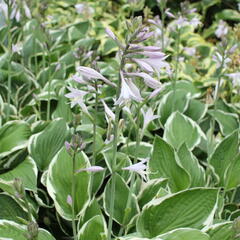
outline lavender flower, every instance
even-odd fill
[[[156,115],[153,115],[153,113],[152,108],[148,108],[147,112],[142,111],[142,112],[144,119],[143,128],[142,130],[144,131],[146,129],[150,122],[160,117]]]
[[[77,69],[77,70],[80,74],[88,79],[100,79],[104,81],[106,83],[114,87],[116,87],[116,84],[115,84],[111,82],[106,78],[100,74],[100,73],[93,69],[88,67],[80,66]]]
[[[144,180],[146,180],[146,176],[147,174],[146,170],[147,166],[143,163],[147,162],[148,159],[143,159],[141,162],[131,165],[127,167],[122,168],[122,170],[126,170],[131,172],[135,172],[139,174]]]
[[[223,56],[218,52],[216,52],[215,55],[214,54],[212,58],[215,63],[216,63],[218,69],[223,63],[223,67],[226,67],[229,62],[231,62],[231,59],[229,58],[224,58],[223,60]]]
[[[71,144],[67,141],[65,141],[65,147],[68,152],[69,152],[71,148]]]
[[[228,27],[226,23],[227,22],[225,22],[222,20],[221,19],[218,25],[217,30],[216,29],[215,33],[218,38],[222,38],[227,35],[228,31]]]
[[[71,107],[73,107],[78,104],[82,109],[85,113],[89,114],[86,106],[84,103],[83,97],[87,94],[87,92],[80,90],[70,87],[67,87],[70,92],[71,93],[69,93],[64,96],[70,99],[71,99]]]
[[[235,72],[237,73],[233,73],[227,74],[225,75],[232,79],[233,85],[234,87],[238,87],[236,86],[240,87],[240,72]]]
[[[196,48],[192,47],[184,47],[184,51],[187,55],[192,56],[194,56],[196,53]]]
[[[133,82],[131,81],[126,82],[126,81],[123,76],[123,74],[124,73],[120,72],[121,78],[121,90],[120,95],[116,102],[115,101],[115,105],[122,105],[131,100],[136,100],[134,101],[141,102],[142,100],[142,98],[140,94],[139,90]]]
[[[143,78],[146,85],[153,89],[157,89],[161,87],[162,86],[161,82],[158,81],[149,75],[149,74],[141,72],[142,73],[127,73],[124,75],[131,77],[131,76],[135,76]]]
[[[92,167],[83,168],[76,171],[76,173],[87,171],[88,172],[98,172],[106,170],[102,167],[100,166],[90,166]]]
[[[165,13],[168,17],[173,18],[177,18],[170,12],[170,8],[167,8],[165,11]]]
[[[71,196],[69,194],[67,197],[67,202],[71,207],[73,202],[73,201]]]

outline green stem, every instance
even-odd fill
[[[128,195],[127,202],[124,214],[123,223],[123,224],[119,232],[119,236],[121,236],[123,233],[128,215],[129,214],[129,210],[131,202],[131,197],[133,193],[133,188],[135,181],[135,173],[133,172],[131,176],[130,185],[130,190]],[[140,126],[140,111],[137,111],[137,116],[136,133],[136,137],[135,154],[133,164],[136,164],[137,162],[139,152],[139,148],[141,140],[141,134],[139,134]]]
[[[95,102],[94,111],[93,128],[93,154],[92,165],[94,166],[96,163],[97,148],[96,144],[97,130],[97,123],[96,118],[97,120],[98,104],[99,100],[98,89],[97,80],[94,82],[95,86],[95,92],[96,90],[95,97]],[[89,186],[90,192],[90,194],[92,194],[93,180],[94,176],[92,172],[90,183],[90,188]]]
[[[176,55],[175,70],[175,74],[172,80],[173,95],[172,112],[176,111],[175,110],[176,94],[176,84],[178,76],[179,60],[179,55],[180,39],[181,30],[179,27],[177,33],[176,50]]]
[[[219,70],[218,78],[217,87],[215,94],[214,105],[214,113],[216,112],[217,108],[217,102],[219,98],[220,88],[221,79],[223,67],[224,65],[225,57],[224,52],[223,52],[221,64]],[[214,144],[214,133],[216,121],[214,116],[213,115],[212,124],[210,136],[210,144],[208,144],[208,155],[210,155],[212,151]]]
[[[76,150],[74,150],[73,157],[72,162],[73,160],[72,175],[72,190],[71,194],[72,200],[72,222],[73,236],[74,240],[77,240],[77,235],[75,219],[75,200],[76,184],[75,179],[76,163]]]
[[[11,94],[12,91],[11,86],[12,86],[11,79],[11,62],[12,48],[12,44],[11,27],[11,19],[10,21],[11,10],[10,3],[8,3],[8,8],[7,25],[7,31],[8,49],[9,56],[8,65],[8,91],[7,100],[8,106],[7,111],[6,120],[9,121],[10,114],[10,110]]]
[[[118,134],[118,128],[119,122],[120,110],[121,110],[119,105],[117,105],[115,111],[114,133],[113,148],[112,167],[111,165],[112,177],[111,187],[110,194],[110,208],[109,212],[108,231],[108,235],[107,239],[110,240],[111,240],[111,234],[113,222],[114,203],[115,199],[115,193],[116,173],[116,162],[117,154]],[[121,85],[121,76],[120,72],[123,70],[125,63],[125,55],[130,45],[128,43],[122,55],[122,57],[120,65],[119,77],[117,85],[117,88],[116,99],[118,99],[120,95]]]
[[[164,29],[165,19],[165,15],[163,7],[160,7],[161,14],[162,18],[161,33],[161,37],[162,47],[162,51],[163,51],[165,46],[163,45],[165,44],[164,40],[164,36],[165,32]]]
[[[50,54],[47,48],[47,52],[47,53],[49,57],[49,64],[47,74],[47,78],[49,82],[48,87],[48,95],[47,110],[47,121],[51,120],[50,119],[50,107],[51,101],[50,97],[51,91],[51,83],[52,77],[50,75],[51,68],[50,65],[51,67],[50,58]],[[47,47],[48,49],[48,46],[46,46]]]

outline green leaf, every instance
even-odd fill
[[[186,144],[189,149],[192,149],[199,144],[200,144],[201,140],[207,138],[201,129],[198,124],[191,119],[184,115],[179,112],[174,112],[168,119],[165,125],[165,130],[163,138],[175,148],[178,149],[183,143],[187,143]]]
[[[188,108],[184,114],[192,119],[192,120],[197,121],[198,121],[204,117],[207,111],[207,104],[205,104],[201,102],[200,101],[195,99],[191,99],[189,103]]]
[[[209,111],[208,111],[210,115],[214,117],[218,123],[220,127],[220,129],[223,135],[225,136],[230,134],[234,131],[239,128],[239,123],[237,114],[227,113],[223,111],[219,110],[213,111],[215,110],[211,110]]]
[[[160,189],[166,187],[167,179],[161,178],[157,179],[155,179],[151,180],[146,183],[143,183],[143,187],[142,187],[141,191],[138,196],[138,203],[141,209],[145,204],[146,204],[159,195],[158,194],[158,193]]]
[[[177,228],[195,228],[200,229],[205,226],[210,224],[212,222],[217,205],[218,189],[198,188],[183,191],[162,199],[158,199],[151,202],[150,204],[145,206],[137,221],[137,231],[141,233],[145,237],[154,237],[167,232],[173,230]]]
[[[191,187],[196,187],[205,186],[205,173],[203,168],[199,163],[197,159],[188,149],[185,143],[179,148],[178,153],[179,160],[182,166],[188,173],[191,177]]]
[[[232,189],[233,188],[237,188],[240,184],[240,175],[239,177],[240,169],[240,155],[239,153],[229,166],[225,173],[224,179],[226,190]]]
[[[182,228],[180,229],[176,229],[167,233],[163,234],[164,235],[160,235],[156,238],[160,239],[165,240],[209,240],[210,238],[207,234],[201,231],[196,229],[186,228]]]
[[[21,163],[16,167],[13,169],[5,173],[1,174],[0,175],[0,180],[7,181],[11,181],[17,178],[21,179],[26,190],[37,191],[37,168],[36,164],[32,159],[28,157]],[[0,181],[0,189],[1,187],[4,191],[4,184],[3,187]]]
[[[156,136],[154,142],[153,152],[152,156],[149,161],[149,169],[151,174],[149,176],[150,179],[160,178],[165,177],[163,178],[168,178],[169,185],[172,191],[175,192],[185,189],[189,186],[190,182],[190,178],[186,171],[176,162],[174,151],[172,147],[163,140],[160,137]],[[178,180],[181,179],[181,181]]]
[[[94,240],[99,240],[106,239],[107,235],[107,227],[104,219],[103,216],[99,215],[96,216],[92,218],[82,226],[78,234],[78,240],[85,240],[89,239]]]
[[[150,155],[152,148],[152,144],[145,142],[140,142],[139,148],[138,151],[138,158],[148,158]],[[121,147],[120,151],[125,153],[133,158],[136,156],[136,142],[131,142],[127,145],[125,145]]]
[[[10,121],[2,126],[0,132],[0,156],[2,157],[7,155],[10,153],[23,148],[27,146],[28,138],[29,138],[31,133],[29,125],[26,122],[22,121]]]
[[[14,240],[26,240],[26,236],[24,236],[28,233],[27,229],[27,226],[18,224],[12,221],[4,220],[0,220],[0,234],[1,238],[4,238]],[[39,228],[38,239],[39,240],[55,240],[55,238],[47,231],[45,229]]]
[[[19,218],[26,219],[27,221],[28,216],[27,214],[15,200],[11,197],[3,193],[1,193],[0,196],[0,207],[1,205],[0,212],[0,219],[3,220],[11,220],[16,222],[20,222],[19,219]]]
[[[98,215],[101,215],[101,209],[96,199],[94,197],[94,200],[93,198],[87,207],[82,218],[80,220],[80,226],[81,226],[89,220],[94,217]]]
[[[66,98],[62,96],[63,97],[59,97],[59,99],[56,109],[53,114],[52,116],[55,118],[62,118],[67,122],[73,121],[72,120],[73,118],[71,110],[68,104],[67,103]]]
[[[49,194],[53,200],[55,204],[57,212],[64,218],[68,220],[72,220],[72,211],[71,206],[67,203],[67,199],[68,195],[72,195],[71,191],[72,183],[72,174],[73,162],[72,158],[68,153],[64,146],[57,154],[49,166],[48,174],[47,179],[47,189]],[[76,174],[75,177],[76,186],[75,199],[72,200],[75,201],[75,214],[77,215],[83,212],[89,203],[90,198],[89,187],[90,177],[90,173],[84,171]],[[90,165],[89,161],[86,155],[82,152],[76,155],[76,170],[83,168],[89,167]]]
[[[233,239],[233,226],[232,222],[223,222],[225,223],[220,223],[212,225],[208,230],[207,232],[210,236],[211,238],[209,239],[214,240],[220,240],[218,239],[224,240],[228,240]]]
[[[184,90],[180,89],[175,91],[175,97],[174,95],[174,91],[171,91],[164,95],[161,100],[159,104],[158,113],[160,121],[162,124],[163,125],[165,124],[172,112],[173,106],[173,101],[175,101],[175,105],[174,109],[180,112],[183,112],[187,109],[188,105],[189,99],[187,96],[187,92]]]
[[[139,209],[138,208],[137,200],[135,195],[130,193],[130,189],[129,188],[122,178],[117,174],[116,175],[115,193],[114,196],[114,211],[113,216],[114,220],[121,224],[128,224],[133,217],[138,214]],[[111,189],[112,177],[108,182],[104,192],[104,205],[105,211],[109,214],[110,205],[111,193]],[[126,209],[128,197],[130,195],[130,205],[129,209]],[[124,220],[124,215],[126,215],[126,216]]]
[[[233,21],[238,21],[239,23],[240,19],[240,13],[238,11],[231,9],[225,9],[215,15],[216,19],[228,20]]]
[[[55,155],[60,149],[63,146],[66,139],[68,135],[68,129],[66,124],[64,120],[62,119],[56,119],[51,122],[43,131],[39,133],[34,135],[30,138],[29,149],[30,154],[36,163],[39,169],[42,171],[46,170]]]
[[[235,132],[228,136],[223,139],[218,145],[209,159],[209,162],[214,168],[215,173],[219,176],[219,184],[220,186],[224,186],[224,177],[226,172],[228,168],[233,162],[235,158],[238,153],[239,144],[238,137],[238,133],[236,130]]]

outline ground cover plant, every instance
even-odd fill
[[[240,2],[236,0],[223,1],[219,0],[188,1],[152,0],[87,1],[67,0],[61,1],[41,0],[0,0],[0,197],[0,239],[27,240],[112,240],[229,240],[240,239],[240,163],[239,140],[240,88]]]

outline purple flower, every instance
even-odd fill
[[[170,12],[170,8],[167,8],[165,11],[165,13],[168,17],[173,18],[177,18]]]
[[[117,39],[117,38],[113,32],[112,32],[110,28],[105,28],[105,31],[107,35],[111,38],[116,41]]]
[[[78,72],[83,76],[89,79],[100,79],[104,81],[106,83],[114,87],[116,87],[116,84],[115,84],[111,82],[106,78],[100,74],[100,73],[93,69],[88,67],[81,66],[80,65],[77,69]]]
[[[187,55],[192,56],[194,56],[196,53],[196,48],[192,47],[184,47],[184,51]]]
[[[195,28],[199,26],[200,24],[201,26],[201,21],[197,18],[195,17],[189,21],[189,24],[193,26]]]
[[[149,75],[149,74],[141,72],[142,73],[126,73],[126,76],[135,76],[143,78],[146,85],[153,89],[156,89],[161,87],[162,86],[161,82],[158,81]]]
[[[67,151],[70,151],[71,147],[71,144],[67,141],[65,141],[65,147]]]
[[[229,62],[231,62],[231,59],[229,58],[224,58],[224,60],[223,60],[223,56],[218,52],[216,52],[215,55],[214,54],[212,58],[215,63],[216,63],[218,69],[221,65],[222,63],[224,68],[225,67],[226,67]],[[221,62],[223,61],[223,63]]]

